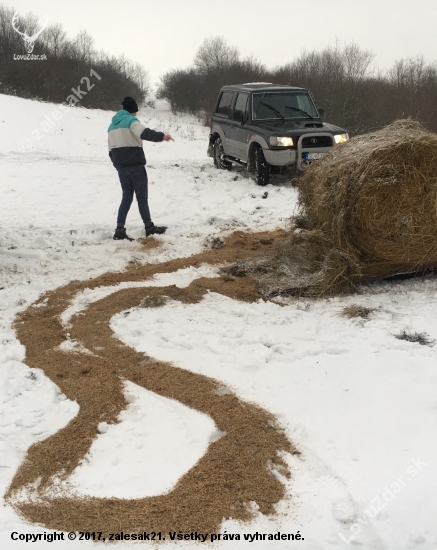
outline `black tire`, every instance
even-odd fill
[[[213,154],[214,166],[219,169],[223,169],[230,170],[232,166],[231,162],[225,160],[224,155],[225,155],[223,145],[221,139],[217,138],[214,143],[213,148]]]
[[[258,147],[255,152],[255,180],[257,185],[264,186],[268,185],[270,178],[270,167],[266,161],[264,154],[261,148],[262,147]]]

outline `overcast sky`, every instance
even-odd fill
[[[437,0],[185,0],[71,0],[65,3],[52,0],[0,0],[23,14],[31,10],[43,20],[46,13],[50,23],[60,22],[71,37],[82,29],[87,29],[94,38],[97,48],[116,55],[124,53],[132,60],[141,62],[149,72],[153,84],[159,82],[159,77],[172,68],[182,68],[190,65],[199,46],[206,37],[223,36],[229,44],[238,47],[243,57],[251,55],[270,67],[289,62],[303,50],[320,50],[338,40],[343,44],[353,42],[376,53],[375,66],[384,69],[400,58],[422,55],[429,61],[437,61]]]

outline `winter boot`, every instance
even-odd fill
[[[121,240],[126,239],[130,241],[131,241],[135,240],[131,238],[126,234],[126,229],[121,227],[117,227],[114,234],[113,239],[116,240]]]
[[[164,234],[167,228],[166,226],[156,226],[152,223],[151,227],[145,228],[146,233],[146,237],[150,236],[151,235],[159,235]]]

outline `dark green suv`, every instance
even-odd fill
[[[248,171],[254,174],[257,185],[268,185],[272,167],[291,167],[299,173],[303,171],[311,162],[320,158],[328,151],[337,144],[348,141],[349,137],[345,129],[323,122],[324,110],[317,108],[309,91],[303,88],[262,83],[224,86],[220,92],[211,122],[211,131],[207,156],[213,157],[216,168],[229,169],[233,162],[246,166]]]

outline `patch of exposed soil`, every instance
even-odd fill
[[[19,340],[26,346],[26,363],[31,367],[41,368],[69,399],[78,401],[80,412],[69,424],[47,439],[32,445],[6,493],[6,498],[29,521],[62,531],[103,531],[103,536],[120,531],[133,533],[146,531],[219,532],[222,519],[231,517],[238,520],[249,520],[252,516],[247,504],[255,500],[263,514],[274,514],[274,505],[285,496],[283,484],[269,472],[267,465],[271,464],[283,472],[287,471],[280,452],[297,452],[276,423],[275,418],[262,408],[242,400],[233,394],[218,392],[219,382],[211,378],[185,370],[137,352],[114,338],[108,322],[115,313],[137,306],[148,307],[159,302],[163,296],[189,304],[198,303],[209,290],[238,300],[251,301],[263,299],[249,277],[234,279],[226,277],[196,279],[184,290],[175,286],[130,288],[118,291],[90,305],[87,310],[72,318],[68,330],[62,325],[59,317],[79,291],[129,281],[144,281],[159,273],[175,272],[179,269],[207,263],[216,265],[239,260],[268,249],[284,233],[278,232],[251,234],[236,232],[226,240],[224,246],[187,258],[182,258],[158,264],[135,265],[120,273],[107,273],[89,281],[76,281],[40,297],[38,304],[49,298],[46,307],[30,307],[18,316],[15,325]],[[48,497],[54,476],[66,479],[84,458],[98,433],[99,422],[117,423],[120,412],[128,406],[123,391],[123,380],[129,380],[160,395],[177,400],[210,416],[225,436],[209,445],[207,452],[178,482],[169,494],[141,499],[81,498],[55,491]],[[67,338],[66,332],[93,354],[64,351],[57,347]],[[16,498],[18,492],[35,484],[34,499],[25,501]]]

